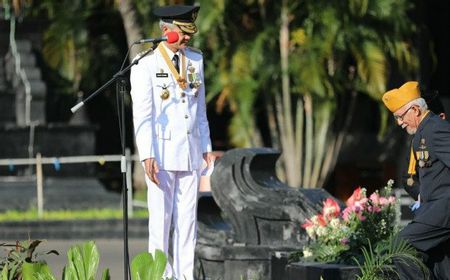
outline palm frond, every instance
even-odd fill
[[[362,263],[355,258],[354,259],[358,265],[362,273],[357,279],[362,280],[392,279],[392,275],[399,276],[397,270],[395,269],[394,262],[417,266],[422,272],[426,280],[430,277],[428,269],[419,257],[417,251],[410,244],[393,234],[389,238],[387,241],[378,243],[375,249],[372,248],[372,244],[368,241],[368,246],[361,249],[364,257],[364,263]]]

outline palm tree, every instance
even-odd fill
[[[359,94],[364,94],[378,101],[384,91],[390,69],[397,67],[410,76],[417,65],[411,43],[408,39],[414,28],[406,13],[412,6],[407,0],[350,0],[345,2],[320,0],[314,1],[246,1],[200,0],[201,14],[198,19],[199,33],[193,43],[204,51],[206,66],[206,83],[208,87],[208,100],[215,100],[218,112],[228,107],[233,114],[229,128],[230,139],[235,146],[245,147],[270,145],[282,151],[280,176],[291,186],[318,187],[323,185],[334,166],[349,127],[356,98]],[[66,59],[52,59],[54,65],[59,64],[62,73],[73,81],[74,90],[81,84],[87,72],[85,60],[92,59],[85,22],[89,8],[99,4],[94,0],[78,0],[74,4],[62,3],[66,6],[76,6],[68,10],[79,15],[79,21],[59,44],[64,47],[46,52]],[[116,0],[115,4],[122,18],[128,44],[141,38],[143,33],[157,31],[157,20],[148,16],[154,5],[181,3],[186,1],[164,1],[154,2],[144,1]],[[44,0],[43,5],[56,6],[58,1]],[[55,36],[62,29],[54,27]],[[388,115],[381,113],[381,118],[385,120]],[[132,58],[138,50],[132,49]],[[104,4],[110,8],[112,2]],[[334,112],[348,112],[338,115]]]
[[[321,187],[333,168],[345,137],[347,133],[357,95],[364,94],[378,101],[385,89],[390,68],[397,64],[409,76],[417,65],[408,37],[415,28],[405,13],[412,7],[407,1],[383,0],[379,1],[353,0],[346,2],[284,0],[280,3],[276,1],[242,1],[236,2],[216,1],[212,4],[202,3],[203,13],[209,14],[209,6],[219,7],[222,14],[215,14],[215,24],[207,33],[210,37],[204,40],[203,49],[209,49],[214,66],[209,83],[218,95],[217,106],[220,110],[227,104],[234,113],[230,126],[231,141],[238,146],[262,145],[261,134],[258,128],[256,116],[265,115],[272,146],[282,150],[282,175],[291,186]],[[334,114],[345,110],[346,114]],[[382,114],[382,118],[386,119],[386,114]]]

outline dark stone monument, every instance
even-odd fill
[[[196,279],[222,279],[226,280],[245,279],[271,279],[271,256],[278,252],[290,252],[301,249],[307,240],[306,233],[300,226],[307,218],[321,210],[323,200],[331,196],[322,189],[295,189],[288,186],[279,181],[275,173],[275,165],[280,153],[273,149],[265,148],[254,148],[250,149],[236,149],[226,152],[223,157],[218,160],[211,178],[212,195],[200,197],[198,213],[199,226],[196,253]]]
[[[358,279],[358,276],[361,276],[361,272],[358,266],[353,266],[337,264],[313,263],[293,263],[286,266],[285,278],[284,279],[288,280],[305,279],[318,280],[322,279],[333,280],[354,280]]]

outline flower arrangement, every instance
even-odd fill
[[[306,261],[314,261],[330,263],[335,263],[352,264],[363,259],[362,248],[367,248],[369,244],[376,245],[378,242],[387,240],[396,229],[396,199],[392,194],[393,180],[389,180],[384,188],[381,192],[377,190],[367,198],[366,189],[359,187],[355,189],[352,195],[346,202],[345,208],[341,211],[341,207],[338,202],[330,198],[323,202],[322,212],[306,220],[302,227],[306,230],[307,234],[310,238],[310,242],[297,257],[301,256]]]

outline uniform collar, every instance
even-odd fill
[[[179,56],[180,56],[181,52],[180,54],[180,50],[179,50],[176,52],[175,53],[166,46],[166,44],[162,43],[163,46],[167,52],[167,53],[169,56],[171,60],[175,54]]]
[[[425,126],[425,125],[433,115],[434,116],[436,115],[433,112],[429,111],[427,115],[423,118],[421,122],[420,122],[416,133],[422,131]]]

